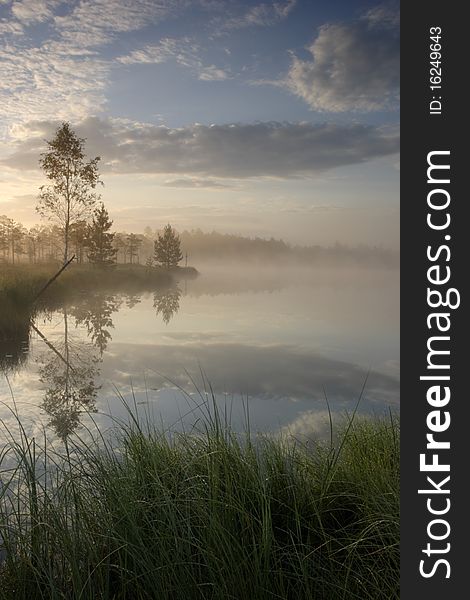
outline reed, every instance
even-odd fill
[[[131,416],[130,425],[120,425],[112,443],[101,435],[94,442],[69,441],[60,457],[44,442],[40,444],[23,434],[9,442],[0,458],[1,463],[14,462],[15,469],[1,472],[0,529],[5,555],[0,571],[0,599],[24,599],[210,599],[387,599],[399,598],[399,420],[356,418],[326,442],[302,443],[291,438],[235,433],[213,404],[199,430],[181,434],[164,432]]]

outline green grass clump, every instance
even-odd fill
[[[60,458],[23,436],[21,444],[11,444],[9,452],[16,452],[15,486],[2,474],[0,531],[7,554],[0,570],[0,599],[136,599],[183,600],[194,599],[235,600],[274,599],[390,599],[399,598],[399,456],[397,419],[357,419],[330,442],[303,444],[288,438],[237,436],[216,415],[198,434],[165,435],[154,428],[144,431],[137,422],[120,430],[118,448],[107,443],[68,445],[65,458]]]
[[[0,301],[3,314],[13,315],[17,312],[20,313],[29,309],[32,302],[35,296],[47,280],[51,277],[53,272],[51,267],[39,267],[35,268],[27,266],[0,265]]]
[[[39,300],[47,305],[48,301],[67,300],[80,292],[93,290],[103,290],[115,292],[131,291],[136,292],[151,291],[158,288],[170,285],[180,277],[197,277],[197,271],[190,267],[179,267],[169,270],[157,267],[150,269],[142,265],[117,265],[112,268],[101,268],[88,264],[72,264],[55,280]],[[28,306],[32,303],[44,285],[60,268],[60,264],[38,265],[18,264],[20,265],[0,265],[0,301],[4,307]]]

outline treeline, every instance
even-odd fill
[[[337,243],[328,247],[318,245],[308,246],[299,246],[291,245],[279,239],[250,238],[231,234],[223,234],[215,231],[208,233],[198,229],[182,231],[179,235],[173,230],[175,240],[179,238],[180,246],[175,242],[176,259],[184,264],[196,264],[209,261],[276,263],[295,262],[302,265],[315,264],[321,265],[348,264],[389,267],[398,266],[399,258],[398,253],[383,248],[364,245],[352,246]],[[0,216],[0,261],[12,263],[25,262],[32,264],[61,261],[63,253],[63,231],[56,225],[37,225],[28,229],[21,224],[5,216]],[[131,233],[123,231],[111,234],[110,243],[113,251],[108,253],[117,264],[155,264],[156,250],[155,244],[160,239],[160,246],[172,248],[171,235],[167,226],[167,245],[161,240],[165,240],[165,229],[154,229],[146,227],[143,234]],[[90,250],[90,227],[85,220],[72,225],[70,229],[70,249],[75,255],[79,263],[93,262]],[[95,234],[100,235],[99,218]],[[103,219],[103,228],[107,219]]]
[[[168,268],[178,265],[183,258],[179,236],[169,223],[165,228],[154,233],[139,234],[123,232],[111,232],[112,221],[102,203],[95,211],[91,221],[81,220],[70,224],[68,235],[69,252],[74,254],[79,264],[92,263],[101,265],[124,264],[144,264],[148,266],[159,265]],[[54,224],[35,225],[29,228],[3,214],[0,218],[0,262],[13,264],[26,263],[33,264],[57,262],[62,261],[64,250],[64,229]]]
[[[198,263],[209,260],[240,261],[251,261],[278,264],[293,262],[302,265],[346,265],[353,264],[369,266],[396,267],[399,263],[399,255],[394,251],[380,247],[364,245],[353,246],[337,243],[331,246],[322,246],[318,245],[306,246],[291,245],[280,239],[264,239],[259,237],[251,238],[230,234],[224,234],[216,232],[206,233],[198,230],[184,231],[180,234],[181,243],[193,263]]]
[[[53,139],[47,142],[48,151],[41,155],[39,163],[49,184],[41,186],[36,210],[40,216],[48,220],[48,224],[28,228],[6,216],[0,216],[0,261],[14,264],[20,262],[36,263],[61,261],[66,264],[73,253],[78,263],[90,262],[101,267],[112,267],[118,264],[144,264],[150,268],[158,266],[168,269],[175,267],[184,259],[186,267],[189,256],[192,261],[246,261],[279,264],[283,262],[307,265],[339,265],[398,266],[398,254],[385,249],[363,245],[351,247],[337,243],[330,247],[314,246],[304,247],[290,245],[281,240],[244,237],[214,232],[206,234],[200,230],[183,231],[180,235],[169,224],[161,231],[146,227],[143,234],[110,231],[113,223],[96,189],[101,183],[98,167],[100,156],[87,161],[85,157],[85,140],[77,137],[67,121],[57,129]]]
[[[310,246],[292,245],[280,239],[256,237],[252,238],[244,236],[215,232],[204,232],[200,229],[184,230],[177,234],[181,243],[184,263],[199,264],[205,262],[251,262],[279,264],[292,262],[302,265],[357,265],[385,267],[397,267],[399,263],[399,254],[389,249],[362,244],[354,246],[339,243],[329,246],[314,245]],[[147,226],[141,235],[137,234],[139,248],[135,260],[144,263],[152,255],[153,241],[162,231]],[[118,253],[121,262],[130,261],[129,253],[126,245],[129,234],[125,232],[116,233],[116,241],[120,249]]]

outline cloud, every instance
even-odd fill
[[[44,22],[52,18],[54,9],[63,2],[59,0],[20,0],[13,3],[11,7],[12,13],[17,20],[26,25],[31,25],[29,24]]]
[[[9,17],[0,21],[0,33],[6,34],[0,45],[0,60],[2,64],[2,77],[0,81],[0,102],[5,123],[21,122],[25,120],[55,118],[81,119],[87,115],[100,113],[106,103],[105,90],[108,84],[113,61],[99,53],[103,47],[112,43],[118,34],[137,30],[156,23],[177,13],[185,4],[184,0],[136,0],[129,2],[122,0],[82,0],[73,4],[59,0],[23,0],[12,4]],[[39,33],[29,34],[30,26],[44,22],[45,28]],[[213,78],[222,77],[211,64],[205,68],[209,69],[207,77],[212,73]],[[56,14],[58,5],[62,7],[61,15]],[[21,44],[16,40],[21,33]]]
[[[399,3],[391,1],[391,2],[385,4],[381,4],[371,8],[361,17],[364,20],[372,27],[378,27],[395,29],[399,27],[400,22]]]
[[[216,189],[232,189],[232,187],[214,180],[210,179],[182,178],[178,179],[170,180],[165,181],[163,185],[167,187],[184,188]]]
[[[206,67],[201,65],[199,70],[198,77],[201,81],[219,81],[224,80],[229,78],[230,76],[228,72],[214,65],[210,65]]]
[[[114,119],[87,118],[75,127],[78,134],[88,140],[87,147],[89,154],[102,156],[102,171],[119,173],[178,174],[200,177],[234,178],[311,176],[341,166],[359,164],[378,157],[396,153],[399,149],[399,137],[397,129],[355,124],[349,125],[273,122],[250,124],[202,125],[196,124],[178,129]],[[50,139],[59,123],[46,121],[27,124],[17,129],[18,140],[11,155],[2,161],[4,165],[16,169],[36,169],[40,152],[44,150],[44,139]]]
[[[222,25],[220,29],[224,30],[237,29],[254,26],[271,26],[287,18],[290,13],[297,4],[297,0],[286,0],[267,3],[261,3],[251,7],[241,14],[229,17]]]
[[[0,82],[0,96],[3,118],[10,122],[20,122],[27,118],[31,119],[55,116],[74,119],[80,118],[99,109],[105,104],[104,89],[107,83],[108,67],[105,62],[85,53],[73,55],[70,50],[65,53],[62,47],[52,43],[38,48],[31,48],[22,52],[15,47],[4,48],[0,54],[2,61],[2,78]]]
[[[351,110],[364,112],[395,108],[398,104],[399,88],[399,48],[398,11],[389,6],[380,6],[372,9],[356,22],[349,24],[328,24],[319,28],[318,35],[307,48],[311,55],[311,59],[303,60],[293,54],[291,67],[284,84],[295,94],[307,102],[312,109],[320,111],[342,112]]]
[[[207,81],[226,80],[229,76],[228,72],[215,65],[205,65],[200,56],[202,51],[201,47],[188,37],[178,39],[165,37],[157,45],[148,45],[140,49],[134,50],[127,55],[118,57],[117,61],[125,65],[138,64],[160,64],[168,61],[173,60],[180,65],[192,69],[200,80]]]
[[[3,198],[0,204],[0,212],[10,214],[14,211],[15,219],[21,222],[34,214],[35,206],[37,203],[37,195],[33,194],[18,194],[13,196],[11,200],[4,201]]]
[[[82,0],[66,16],[56,16],[54,22],[64,41],[83,47],[94,47],[109,43],[117,33],[132,31],[140,29],[151,24],[157,23],[174,14],[184,5],[184,0],[134,0],[130,3],[126,0]]]
[[[197,46],[191,43],[189,38],[183,38],[179,40],[172,38],[164,37],[157,45],[148,45],[143,48],[135,50],[124,56],[118,57],[117,61],[126,64],[158,64],[163,63],[173,58],[181,64],[186,65],[192,56],[197,50]]]
[[[12,23],[4,20],[0,20],[0,34],[4,35],[6,34],[15,35],[19,35],[23,34],[23,30],[22,26],[18,23]]]

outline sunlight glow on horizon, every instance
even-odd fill
[[[40,220],[35,210],[38,188],[46,180],[37,165],[45,140],[51,139],[58,124],[67,119],[86,142],[87,156],[101,155],[102,196],[117,230],[142,232],[147,224],[157,228],[169,221],[179,230],[198,228],[249,236],[274,237],[305,245],[342,243],[379,245],[397,249],[399,244],[398,97],[398,5],[372,1],[314,5],[306,0],[265,3],[256,11],[252,2],[241,0],[226,3],[172,2],[150,3],[138,0],[129,7],[123,0],[112,0],[86,8],[83,0],[76,0],[66,5],[51,1],[15,3],[8,0],[0,2],[0,54],[4,76],[0,88],[1,114],[4,125],[0,141],[0,212],[30,227]],[[328,64],[338,64],[338,76],[334,80],[328,77]],[[387,70],[379,60],[387,60]]]

